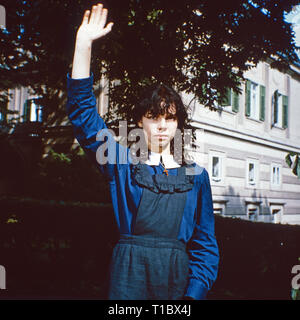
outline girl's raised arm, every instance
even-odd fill
[[[102,4],[97,5],[92,7],[91,11],[89,10],[85,11],[83,18],[82,23],[77,32],[74,55],[73,61],[72,74],[72,78],[75,79],[86,78],[90,76],[91,50],[93,41],[94,41],[104,36],[110,32],[114,23],[111,22],[106,25],[107,16],[108,10],[104,8]]]
[[[96,99],[93,90],[93,77],[90,73],[90,69],[92,42],[104,36],[110,32],[113,24],[112,23],[106,24],[108,10],[103,8],[102,3],[92,7],[91,13],[88,9],[84,15],[82,23],[77,32],[75,49],[73,62],[72,75],[67,74],[67,90],[68,96],[66,108],[67,115],[73,126],[74,134],[77,140],[88,156],[97,166],[101,172],[113,179],[116,171],[115,164],[127,164],[127,155],[128,149],[116,143],[114,139],[114,132],[108,129],[105,123],[98,113],[96,106]],[[108,158],[104,155],[106,148],[108,151]],[[107,143],[103,142],[108,139]]]

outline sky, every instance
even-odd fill
[[[293,25],[293,29],[295,33],[295,37],[296,45],[299,46],[300,46],[300,5],[299,5],[297,6],[296,6],[295,10],[294,10],[285,16],[286,21],[292,23]],[[298,50],[298,55],[300,59],[300,53]]]

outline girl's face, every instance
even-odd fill
[[[148,114],[146,114],[138,123],[139,127],[143,128],[147,144],[149,149],[154,152],[160,153],[164,151],[169,151],[170,145],[171,140],[174,138],[178,124],[178,121],[175,115],[166,114],[157,116],[155,118]]]

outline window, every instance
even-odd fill
[[[272,215],[272,219],[274,223],[280,223],[281,219],[281,209],[276,208],[278,209],[273,208],[271,213]]]
[[[259,100],[258,85],[252,82],[251,81],[250,90],[251,94],[250,95],[250,114],[249,116],[254,119],[258,119],[259,117]]]
[[[271,179],[270,177],[271,182],[271,186],[276,187],[280,187],[281,183],[281,165],[277,164],[271,164]]]
[[[248,205],[248,210],[247,215],[249,220],[253,221],[257,220],[258,213],[258,209],[257,207],[253,208],[250,208]]]
[[[42,116],[43,106],[39,103],[40,99],[36,98],[34,99],[30,99],[26,100],[24,107],[24,121],[38,122],[42,122]]]
[[[215,181],[220,181],[221,179],[221,158],[217,156],[213,156],[212,159],[212,176]]]
[[[249,163],[249,183],[251,184],[255,184],[255,164],[253,163]]]
[[[287,128],[288,126],[288,97],[280,93],[276,90],[273,95],[272,98],[272,126],[278,127],[281,128]]]
[[[223,181],[224,175],[224,154],[217,152],[211,152],[209,156],[209,169],[211,180],[219,184],[225,182]]]
[[[213,203],[213,210],[214,214],[221,215],[223,215],[223,217],[226,213],[226,207],[228,200],[214,200]]]
[[[265,117],[265,87],[249,80],[246,80],[246,91],[245,108],[245,112],[246,116],[252,119],[257,120],[264,121]]]
[[[217,215],[223,215],[223,209],[221,208],[213,208],[213,213]]]
[[[5,119],[4,113],[1,111],[0,112],[0,122],[3,122]]]
[[[282,221],[283,211],[285,203],[277,203],[273,202],[275,203],[270,203],[270,207],[271,219],[273,223],[281,223]]]
[[[224,110],[235,112],[237,113],[239,110],[239,94],[238,94],[230,88],[228,88],[226,94],[226,95],[221,104]]]
[[[261,201],[254,201],[246,200],[245,202],[246,206],[246,210],[247,218],[252,221],[257,221],[258,219],[260,209]]]
[[[247,168],[246,166],[247,172],[246,171],[247,178],[247,185],[253,186],[257,186],[258,182],[258,162],[259,161],[250,159],[248,160],[247,161]]]

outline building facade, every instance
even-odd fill
[[[299,79],[300,71],[299,67],[293,66],[290,72],[283,73],[271,68],[267,62],[262,62],[244,74],[246,80],[242,85],[242,94],[238,95],[228,91],[227,102],[222,112],[213,112],[194,103],[193,108],[192,123],[196,130],[196,150],[193,155],[196,162],[208,169],[210,175],[214,204],[214,210],[216,214],[258,221],[279,223],[300,224],[300,180],[293,173],[286,163],[285,158],[288,152],[300,152],[300,83]],[[186,105],[194,98],[188,95],[183,95]]]

